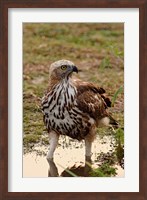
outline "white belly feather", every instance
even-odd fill
[[[48,129],[54,130],[59,133],[68,135],[71,137],[76,138],[78,134],[80,135],[79,131],[86,130],[88,121],[91,125],[94,124],[94,120],[91,118],[84,120],[82,114],[83,116],[82,111],[79,110],[77,106],[76,97],[77,91],[75,87],[68,82],[68,83],[64,81],[65,82],[59,84],[54,88],[54,92],[49,92],[53,94],[52,95],[48,94],[48,100],[45,102],[43,102],[43,110],[45,118],[45,122],[47,126]]]

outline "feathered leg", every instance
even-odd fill
[[[85,162],[84,175],[85,177],[89,176],[89,173],[91,169],[91,162],[92,164],[91,157],[92,153],[91,152],[92,142],[93,141],[89,140],[89,138],[86,138],[85,141]]]
[[[91,159],[91,155],[92,141],[88,139],[90,138],[85,138],[85,157],[86,161],[92,160]]]
[[[91,134],[88,134],[85,138],[85,159],[86,161],[90,161],[91,159],[92,152],[91,154],[92,143],[94,140],[96,136],[96,132],[95,129],[92,129],[90,133]]]
[[[49,151],[47,157],[47,159],[48,161],[53,160],[53,155],[58,143],[59,135],[58,135],[54,132],[53,131],[49,133],[49,144],[50,142]]]
[[[89,135],[87,135],[87,137],[85,139],[85,163],[84,176],[89,176],[89,172],[91,171],[91,166],[92,162],[91,158],[92,154],[91,150],[92,148],[92,142],[94,141],[96,134],[95,129],[92,129]]]

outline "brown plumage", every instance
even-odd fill
[[[58,141],[59,135],[66,135],[72,138],[79,140],[85,139],[87,145],[86,156],[90,156],[91,146],[91,142],[93,141],[95,134],[95,128],[103,124],[108,126],[112,124],[117,126],[117,123],[108,112],[107,108],[111,106],[111,102],[109,98],[105,96],[105,91],[103,88],[95,86],[94,84],[82,81],[78,79],[72,79],[71,74],[78,71],[77,67],[71,62],[66,60],[61,60],[56,62],[51,65],[50,70],[49,86],[48,91],[43,98],[42,103],[42,108],[44,116],[44,122],[46,126],[49,133],[51,146],[48,155],[48,159],[52,158],[56,146]]]

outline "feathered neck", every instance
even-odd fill
[[[50,76],[49,79],[49,90],[51,90],[55,87],[54,86],[59,84],[59,83],[63,84],[61,83],[68,83],[66,84],[71,83],[72,85],[72,81],[71,76],[65,77],[64,79],[60,79],[56,77],[57,78]]]

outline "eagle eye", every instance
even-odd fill
[[[62,65],[61,68],[62,70],[66,70],[67,68],[67,66],[66,65]]]

